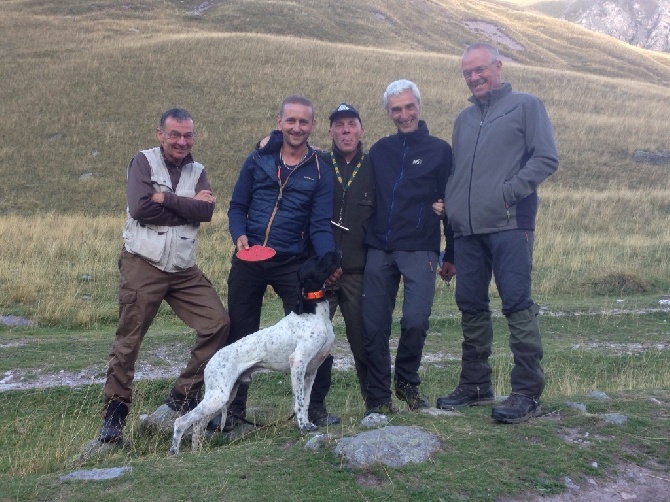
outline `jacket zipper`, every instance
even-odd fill
[[[388,216],[387,225],[387,231],[384,239],[385,245],[385,249],[388,249],[388,247],[391,231],[391,222],[392,216],[395,200],[395,194],[398,186],[404,175],[404,169],[406,156],[408,149],[406,136],[403,140],[403,153],[401,161],[401,168],[400,175],[396,181],[393,187],[392,194],[391,203]]]
[[[296,166],[294,170],[290,171],[283,185],[281,182],[281,166],[278,166],[277,175],[279,191],[275,204],[266,228],[265,238],[263,242],[263,246],[266,246],[269,239],[269,236],[273,222],[282,200],[284,187],[287,186],[290,177],[300,168],[305,165],[311,159],[311,155],[303,161],[300,165]],[[317,167],[318,177],[320,180],[320,167],[318,157],[318,155],[315,155]]]
[[[474,234],[474,230],[472,222],[472,182],[474,174],[474,166],[478,144],[483,126],[484,120],[486,116],[489,106],[488,102],[485,108],[481,112],[480,122],[477,136],[471,162],[471,169],[469,181],[468,192],[468,221],[471,235]]]

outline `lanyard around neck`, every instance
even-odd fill
[[[364,158],[364,153],[361,157],[358,163],[355,167],[353,171],[346,184],[344,183],[336,158],[335,153],[331,151],[331,156],[334,169],[337,179],[341,186],[344,193],[348,189],[352,182],[354,178],[357,174],[361,166],[362,162]]]
[[[347,190],[358,172],[364,159],[364,154],[362,154],[360,159],[350,176],[346,184],[344,182],[336,160],[335,153],[331,151],[331,156],[334,169],[337,179],[342,188],[342,200],[340,205],[339,220],[337,223],[331,222],[335,225],[345,230],[349,229],[343,226],[343,211],[345,203],[345,198]]]

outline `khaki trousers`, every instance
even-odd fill
[[[119,300],[120,306],[120,317],[115,339],[110,354],[104,393],[106,403],[114,398],[128,404],[132,403],[132,391],[135,367],[141,344],[163,300],[167,302],[178,317],[187,325],[196,331],[196,340],[191,352],[191,357],[185,368],[176,380],[175,389],[184,396],[193,397],[197,396],[203,384],[203,374],[205,365],[226,340],[230,326],[229,316],[212,284],[197,266],[176,273],[166,273],[154,267],[142,258],[123,249],[119,260],[120,280]]]

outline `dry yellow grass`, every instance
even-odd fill
[[[425,117],[433,134],[449,140],[455,115],[467,104],[468,91],[460,75],[459,60],[463,45],[486,37],[467,28],[464,21],[476,19],[498,27],[502,33],[524,46],[521,51],[499,44],[517,62],[506,62],[504,74],[516,89],[535,93],[544,100],[555,127],[561,160],[560,171],[543,186],[536,255],[536,289],[542,294],[570,293],[576,286],[599,292],[611,281],[625,280],[662,293],[668,290],[667,224],[670,183],[667,166],[637,164],[630,159],[636,149],[668,149],[667,117],[670,112],[670,55],[636,49],[570,24],[500,2],[453,0],[413,3],[402,0],[271,2],[256,0],[218,2],[203,16],[189,16],[177,1],[142,0],[128,4],[11,0],[0,3],[1,65],[3,183],[0,187],[0,228],[5,244],[0,251],[0,302],[4,309],[36,316],[43,322],[88,324],[115,318],[116,268],[125,204],[125,166],[136,151],[155,144],[154,130],[161,111],[171,106],[185,106],[195,115],[198,132],[195,157],[207,166],[219,203],[214,223],[204,226],[199,260],[223,295],[231,248],[225,216],[231,188],[243,159],[274,124],[278,104],[286,94],[303,93],[314,99],[319,121],[312,142],[327,148],[327,112],[343,100],[355,104],[362,112],[368,146],[394,129],[382,110],[381,95],[387,83],[398,78],[413,78],[422,90]]]
[[[640,293],[648,291],[667,291],[670,274],[670,229],[667,224],[670,189],[637,191],[617,189],[608,192],[543,190],[535,253],[535,292],[541,297],[570,294],[595,294]],[[0,296],[3,306],[22,309],[44,323],[87,325],[113,320],[116,314],[117,272],[116,263],[121,246],[122,216],[104,216],[92,217],[50,214],[46,216],[6,216],[0,219],[0,231],[5,241],[0,250]],[[203,225],[198,251],[199,262],[223,298],[233,247],[227,229],[227,217],[219,207],[212,223]]]

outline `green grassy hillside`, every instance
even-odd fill
[[[285,94],[303,93],[314,99],[320,121],[313,143],[328,147],[326,113],[342,100],[354,103],[363,112],[367,144],[394,131],[381,106],[381,95],[388,81],[403,77],[415,80],[423,92],[425,117],[433,134],[449,139],[453,120],[470,95],[459,73],[459,57],[465,44],[483,39],[495,42],[508,60],[504,76],[518,89],[541,95],[553,119],[561,154],[561,169],[548,186],[587,189],[668,187],[667,168],[638,165],[629,160],[634,149],[668,148],[666,120],[670,106],[670,56],[633,48],[580,28],[507,3],[446,0],[411,2],[400,0],[273,2],[247,0],[215,2],[201,16],[188,13],[201,2],[145,0],[129,3],[26,0],[13,0],[0,3],[0,63],[4,180],[0,190],[0,213],[39,214],[46,211],[82,214],[123,214],[125,167],[135,151],[155,144],[154,132],[159,113],[175,104],[192,110],[200,133],[194,153],[208,168],[219,197],[226,201],[240,164],[256,142],[274,126],[277,106]]]

